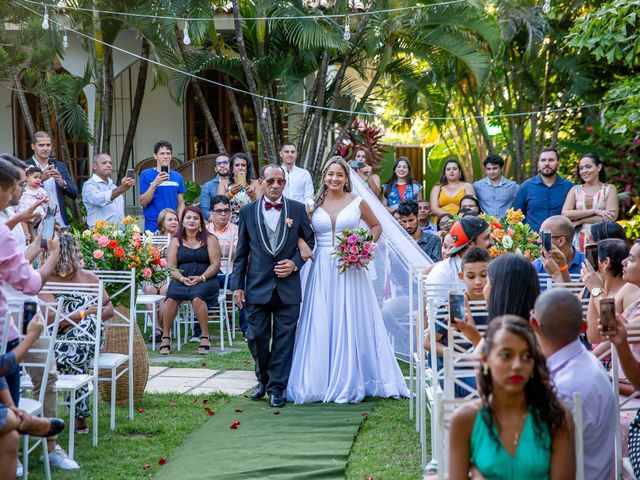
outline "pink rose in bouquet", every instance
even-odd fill
[[[93,257],[98,260],[102,258],[103,258],[104,254],[103,250],[97,249],[93,251]]]
[[[332,255],[338,259],[338,265],[339,273],[343,273],[347,270],[353,268],[368,268],[368,264],[372,260],[375,249],[375,245],[373,239],[367,229],[361,228],[354,230],[344,230],[341,235],[337,236],[337,244]]]
[[[103,247],[105,247],[109,244],[110,240],[109,238],[105,236],[101,236],[98,240],[98,244]]]

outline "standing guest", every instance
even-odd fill
[[[489,156],[483,161],[485,177],[475,182],[473,186],[482,211],[496,218],[500,219],[506,216],[507,210],[513,206],[516,196],[519,187],[517,183],[504,177],[503,173],[504,165],[504,159],[499,155],[494,154]]]
[[[454,159],[450,159],[444,164],[442,173],[438,183],[431,189],[430,200],[433,212],[440,217],[445,213],[449,213],[453,215],[457,215],[460,208],[460,202],[465,195],[475,195],[475,191],[472,185],[466,182],[463,170],[459,162]]]
[[[87,224],[92,228],[98,220],[102,221],[106,221],[112,224],[120,225],[124,217],[124,199],[123,194],[134,186],[135,180],[129,177],[124,177],[118,187],[111,178],[112,172],[112,162],[111,157],[107,154],[99,154],[94,157],[92,168],[94,173],[91,178],[84,183],[82,190],[82,199],[87,211]]]
[[[217,277],[220,289],[224,288],[225,279],[231,272],[238,239],[238,226],[230,222],[231,209],[230,208],[230,203],[227,197],[223,195],[218,195],[213,197],[211,201],[212,209],[212,221],[207,224],[208,231],[217,238],[221,251],[221,255],[220,268],[217,274]],[[240,309],[240,328],[246,340],[247,325],[246,318],[244,309]],[[232,256],[228,259],[230,252]]]
[[[104,326],[98,322],[96,298],[94,294],[65,291],[65,293],[38,295],[41,301],[53,304],[61,298],[63,299],[63,312],[73,323],[61,320],[54,350],[58,373],[73,375],[88,375],[93,368],[95,335],[99,335],[102,343]],[[64,233],[60,238],[60,255],[50,281],[68,284],[98,284],[100,280],[95,273],[84,269],[80,247],[74,236]],[[75,412],[75,434],[89,434],[87,420],[91,414],[89,406],[89,389],[87,384],[74,393],[79,400]],[[105,289],[103,293],[102,322],[113,316],[113,306]],[[52,324],[55,320],[55,312],[51,311],[46,321]],[[50,253],[46,252],[41,256],[43,260],[49,261]]]
[[[312,204],[314,196],[314,191],[313,182],[310,173],[306,170],[300,167],[296,166],[297,155],[296,146],[290,142],[285,142],[282,146],[279,152],[283,167],[287,176],[284,194],[285,197],[302,203],[306,205]]]
[[[418,203],[412,200],[408,200],[400,203],[397,210],[398,218],[398,222],[409,235],[429,258],[435,262],[442,260],[441,251],[442,244],[439,238],[433,235],[427,233],[418,228]]]
[[[393,172],[390,178],[382,187],[383,193],[383,203],[391,213],[394,211],[402,201],[409,200],[414,200],[418,201],[423,198],[422,185],[414,181],[410,163],[407,157],[401,156],[396,161],[393,167]]]
[[[39,217],[43,219],[46,213],[45,208],[47,203],[49,203],[49,197],[41,182],[42,173],[36,166],[30,165],[24,172],[26,179],[25,187],[20,189],[22,193],[18,203],[15,208],[16,212],[20,212],[30,208],[33,204],[38,203],[39,205],[33,212]],[[31,239],[35,237],[33,222],[22,222],[22,228],[26,236]]]
[[[421,230],[427,233],[432,234],[436,234],[438,228],[431,220],[432,213],[429,200],[422,200],[418,201],[418,225]]]
[[[366,147],[362,146],[357,146],[353,159],[348,163],[356,172],[378,199],[382,191],[382,190],[380,177],[372,171],[373,161],[373,157],[370,150]],[[365,164],[363,166],[359,166],[361,161]]]
[[[559,159],[557,151],[553,148],[546,148],[541,150],[538,160],[538,175],[527,180],[519,187],[514,204],[514,209],[520,209],[525,216],[525,223],[529,224],[534,231],[540,231],[541,225],[547,218],[556,215],[560,215],[567,195],[573,185],[570,181],[557,174]]]
[[[584,260],[584,254],[573,247],[572,242],[575,232],[575,230],[570,220],[561,215],[555,215],[545,220],[540,227],[540,231],[551,231],[552,245],[558,249],[564,257],[565,262],[558,263],[560,267],[566,264],[567,268],[562,270],[565,281],[570,282],[570,278],[567,274],[580,274]],[[542,258],[537,258],[533,263],[535,270],[539,273],[547,273],[553,276],[553,272],[547,272]]]
[[[211,200],[217,195],[225,194],[229,185],[230,160],[227,154],[221,153],[215,159],[215,168],[216,176],[211,180],[205,183],[202,188],[200,196],[200,208],[204,217],[207,222],[211,222]]]
[[[36,166],[42,173],[42,186],[47,192],[51,200],[57,207],[56,220],[60,226],[65,227],[69,225],[69,220],[66,209],[65,196],[73,200],[78,197],[78,191],[65,164],[51,157],[52,147],[51,137],[47,132],[39,131],[33,135],[31,147],[34,153],[34,155],[26,161],[27,164]]]
[[[258,198],[260,190],[259,183],[254,177],[253,167],[253,163],[248,156],[242,153],[236,153],[231,157],[230,178],[226,194],[230,201],[231,209],[231,222],[237,225],[239,220],[239,211],[241,207],[253,202]]]
[[[495,318],[489,325],[480,356],[482,365],[478,377],[480,399],[465,403],[455,411],[451,419],[449,443],[449,480],[460,480],[472,478],[537,480],[541,479],[562,480],[575,478],[575,459],[572,417],[557,397],[550,381],[545,359],[538,345],[532,328],[524,319],[511,314]]]
[[[169,142],[162,140],[154,144],[154,157],[157,163],[156,167],[145,170],[140,174],[140,202],[143,208],[145,223],[145,230],[153,232],[158,231],[157,220],[159,212],[166,208],[175,209],[180,215],[184,207],[183,193],[187,191],[182,177],[178,172],[170,170],[172,155],[172,146]],[[163,172],[163,168],[169,171]]]
[[[173,268],[172,273],[173,279],[169,285],[164,306],[163,319],[163,335],[159,353],[167,356],[170,352],[171,339],[169,335],[179,307],[183,301],[190,301],[201,329],[200,344],[198,350],[198,355],[206,355],[210,353],[211,344],[208,332],[208,309],[217,306],[218,294],[218,282],[216,277],[220,264],[220,246],[215,236],[209,235],[202,215],[198,207],[186,206],[182,214],[182,218],[177,237],[171,240],[168,253],[168,265]]]
[[[593,223],[604,221],[615,221],[618,216],[618,196],[615,186],[605,183],[606,177],[604,167],[598,157],[593,154],[586,154],[579,160],[577,178],[577,184],[571,188],[564,203],[562,214],[572,221],[577,233],[574,243],[579,251],[583,252],[586,238]]]
[[[460,207],[459,214],[463,213],[467,214],[469,213],[478,215],[484,212],[481,209],[480,204],[477,198],[473,195],[465,195],[460,202]]]
[[[615,462],[615,447],[616,424],[619,420],[616,414],[616,402],[609,379],[597,358],[585,349],[579,338],[583,326],[582,307],[577,297],[566,289],[559,288],[547,291],[537,299],[530,321],[547,362],[550,377],[555,386],[558,397],[568,404],[572,404],[574,392],[581,393],[584,476],[586,480],[598,480],[612,478]]]

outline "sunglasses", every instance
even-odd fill
[[[283,185],[287,182],[283,179],[268,179],[264,181],[268,184],[266,185],[273,185],[274,183],[278,185]]]
[[[213,212],[217,214],[228,214],[230,213],[230,209],[228,208],[224,209],[214,209]]]
[[[218,161],[216,162],[216,166],[218,166],[229,165],[229,161],[228,160],[224,160],[222,161]]]

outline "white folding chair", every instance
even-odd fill
[[[136,319],[135,299],[136,295],[136,271],[133,267],[129,272],[115,271],[103,271],[97,270],[93,272],[105,283],[116,285],[118,289],[111,293],[110,298],[128,297],[130,307],[128,317],[115,309],[113,320],[106,324],[104,328],[128,328],[128,346],[127,353],[101,352],[99,358],[98,369],[110,371],[108,377],[99,376],[98,381],[111,383],[111,400],[110,424],[111,430],[115,430],[116,396],[116,382],[123,375],[128,372],[128,395],[129,417],[132,421],[134,417],[133,382],[133,375],[134,371],[133,358],[134,326]]]
[[[169,246],[171,240],[171,236],[169,235],[154,234],[150,236],[145,236],[145,241],[149,242],[152,246],[157,247],[161,249]]]
[[[50,366],[53,360],[53,352],[64,300],[60,299],[54,303],[39,303],[44,309],[45,319],[51,312],[55,317],[53,324],[43,332],[38,341],[30,348],[29,352],[44,355],[41,361],[31,360],[23,360],[20,368],[27,368],[43,368],[42,383],[37,399],[21,396],[18,407],[33,416],[43,416],[44,400],[46,392],[45,385],[50,372]],[[47,439],[43,437],[35,437],[35,443],[30,446],[30,436],[25,434],[22,437],[22,450],[23,480],[28,479],[29,463],[29,454],[40,445],[42,445],[45,475],[46,480],[51,479],[48,451]],[[16,322],[21,332],[22,318],[22,312],[15,312],[18,321]]]
[[[74,459],[75,423],[76,406],[79,402],[93,393],[93,409],[92,413],[93,423],[92,441],[95,447],[98,443],[98,378],[102,323],[103,296],[104,288],[103,281],[99,280],[98,284],[92,283],[73,283],[49,282],[40,290],[39,295],[67,296],[80,295],[86,298],[84,306],[95,305],[97,309],[96,318],[96,328],[93,334],[81,326],[79,321],[70,318],[72,313],[61,312],[61,320],[68,323],[87,335],[87,340],[77,340],[67,341],[71,344],[84,345],[93,350],[92,372],[85,374],[58,374],[58,380],[56,384],[56,391],[69,394],[69,401],[64,400],[62,404],[69,407],[70,412],[69,427],[69,457]],[[78,398],[78,391],[86,386],[89,391]],[[58,338],[56,344],[62,342]]]

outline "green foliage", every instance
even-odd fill
[[[637,213],[628,220],[622,220],[618,222],[624,228],[627,238],[633,240],[640,238],[640,213]]]
[[[621,78],[618,82],[614,83],[605,95],[604,100],[608,102],[615,102],[605,106],[603,112],[603,116],[607,130],[613,133],[625,136],[631,135],[637,130],[640,125],[640,73],[633,76]]]
[[[192,181],[186,181],[185,184],[186,192],[182,195],[186,205],[192,205],[196,200],[200,196],[201,188],[196,182]]]

